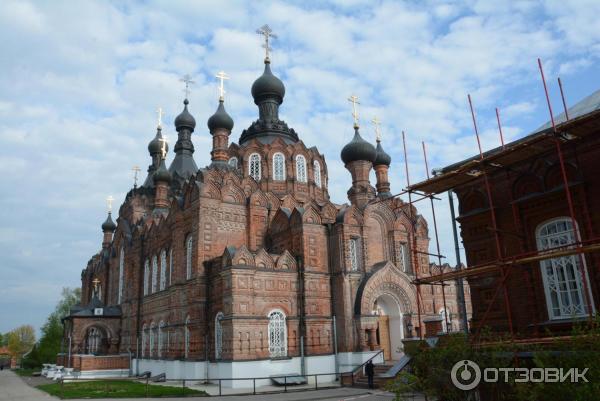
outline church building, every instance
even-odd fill
[[[429,263],[428,224],[415,208],[392,194],[387,172],[392,162],[379,137],[373,145],[361,137],[355,96],[353,132],[348,129],[348,141],[340,155],[349,173],[344,179],[349,182],[348,204],[336,204],[329,198],[328,185],[330,180],[326,160],[316,147],[304,144],[299,134],[279,117],[286,90],[282,81],[273,73],[268,49],[263,72],[252,85],[251,92],[259,117],[232,142],[234,119],[226,112],[221,73],[221,94],[214,114],[207,120],[207,129],[197,129],[188,99],[174,123],[178,135],[171,163],[160,123],[148,147],[151,163],[144,183],[130,190],[115,217],[110,214],[101,226],[103,233],[102,249],[90,259],[82,273],[82,301],[66,319],[64,364],[81,371],[134,373],[151,371],[153,375],[166,373],[168,379],[188,379],[254,377],[293,373],[313,374],[349,371],[382,349],[385,360],[398,360],[402,355],[402,339],[422,336],[426,319],[442,320],[442,331],[460,330],[455,282],[446,283],[444,297],[440,285],[421,286],[419,306],[414,278],[438,274],[440,268]],[[194,160],[193,135],[212,135],[211,164],[199,169]],[[374,187],[369,179],[372,168],[377,179]]]

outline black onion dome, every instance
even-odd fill
[[[153,175],[153,179],[155,183],[159,182],[163,182],[170,183],[172,179],[171,175],[167,169],[165,164],[164,159],[162,159],[158,169],[157,170]]]
[[[218,107],[215,113],[208,119],[207,123],[210,133],[219,128],[224,129],[231,131],[234,125],[233,119],[229,116],[224,107],[224,101],[220,99]]]
[[[101,227],[103,232],[108,232],[106,231],[113,232],[115,231],[117,227],[113,220],[112,219],[111,214],[109,211],[107,218],[104,222]]]
[[[178,131],[184,128],[187,128],[192,131],[195,129],[196,123],[195,119],[189,112],[187,106],[189,102],[186,98],[183,103],[184,103],[184,109],[175,119],[174,123],[177,131]]]
[[[381,145],[381,141],[377,141],[376,153],[376,157],[374,163],[372,164],[376,166],[379,165],[384,165],[389,167],[391,163],[391,156],[386,153]]]
[[[270,67],[270,63],[267,59],[265,62],[265,68],[263,74],[257,79],[255,81],[252,86],[251,91],[255,104],[259,105],[259,102],[266,98],[275,98],[281,105],[285,94],[285,88],[283,82],[272,73]]]
[[[153,154],[160,153],[162,152],[162,148],[163,144],[162,143],[164,139],[160,126],[159,128],[158,126],[156,135],[152,141],[148,144],[148,150],[151,155]],[[165,151],[168,152],[168,144],[166,143],[164,145],[165,147]]]
[[[362,160],[371,162],[375,161],[376,155],[377,153],[375,147],[370,143],[366,141],[361,137],[359,133],[358,128],[355,127],[355,134],[352,140],[346,145],[344,147],[341,152],[341,158],[344,163],[347,164],[354,161]]]

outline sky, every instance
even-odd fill
[[[119,205],[133,185],[132,166],[140,165],[143,179],[150,160],[146,145],[155,136],[157,107],[164,108],[163,130],[172,144],[177,139],[172,120],[182,110],[184,73],[193,76],[189,109],[198,122],[193,137],[197,165],[208,165],[211,140],[205,122],[216,109],[218,95],[215,74],[222,69],[232,78],[226,82],[226,108],[236,123],[230,140],[235,141],[259,114],[250,94],[251,83],[262,73],[264,53],[256,29],[268,23],[279,37],[272,42],[272,70],[286,85],[286,95],[279,114],[309,147],[315,144],[327,159],[331,201],[344,204],[351,179],[340,160],[340,150],[353,136],[350,94],[358,95],[361,132],[365,139],[375,141],[371,118],[380,118],[384,149],[393,157],[390,173],[392,192],[398,193],[406,186],[401,131],[406,131],[411,183],[425,178],[421,140],[427,143],[430,168],[443,167],[478,153],[466,94],[473,98],[484,150],[500,145],[494,109],[499,108],[506,142],[528,135],[549,119],[536,59],[542,58],[555,110],[562,110],[556,77],[562,78],[567,102],[571,105],[600,88],[600,2],[593,0],[525,1],[410,1],[334,0],[327,2],[233,1],[2,1],[0,5],[0,37],[4,38],[0,60],[0,325],[0,333],[26,323],[39,328],[56,305],[62,288],[80,286],[80,274],[90,257],[101,248],[101,224],[106,217],[105,198],[111,194]],[[443,194],[435,204],[442,252],[450,263],[455,263],[447,196]],[[432,227],[428,201],[416,205]]]

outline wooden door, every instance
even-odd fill
[[[391,360],[391,349],[389,329],[389,317],[384,315],[379,316],[378,324],[379,338],[379,344],[380,348],[384,351],[384,360]]]

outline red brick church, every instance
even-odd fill
[[[144,184],[129,191],[114,221],[110,213],[103,225],[102,249],[90,259],[82,274],[82,305],[75,308],[66,320],[65,344],[70,344],[62,363],[84,370],[104,369],[163,372],[170,378],[251,377],[300,372],[308,374],[347,371],[382,349],[388,361],[402,357],[402,339],[422,334],[423,320],[443,316],[445,330],[460,330],[455,284],[447,283],[445,307],[439,285],[422,289],[420,315],[417,309],[417,291],[412,279],[437,273],[428,260],[428,224],[415,209],[392,195],[387,173],[392,160],[380,143],[368,143],[361,135],[356,110],[353,137],[340,153],[349,174],[348,204],[335,204],[328,193],[329,176],[326,160],[316,147],[308,147],[278,114],[286,93],[283,82],[274,75],[268,55],[261,75],[252,86],[251,93],[258,110],[258,119],[242,131],[237,143],[230,140],[235,121],[226,113],[223,95],[201,135],[212,135],[211,165],[199,169],[195,163],[192,136],[197,126],[187,101],[174,122],[178,136],[173,158],[167,168],[167,147],[160,124],[148,146],[151,162]],[[369,177],[373,168],[378,180],[373,187]]]

